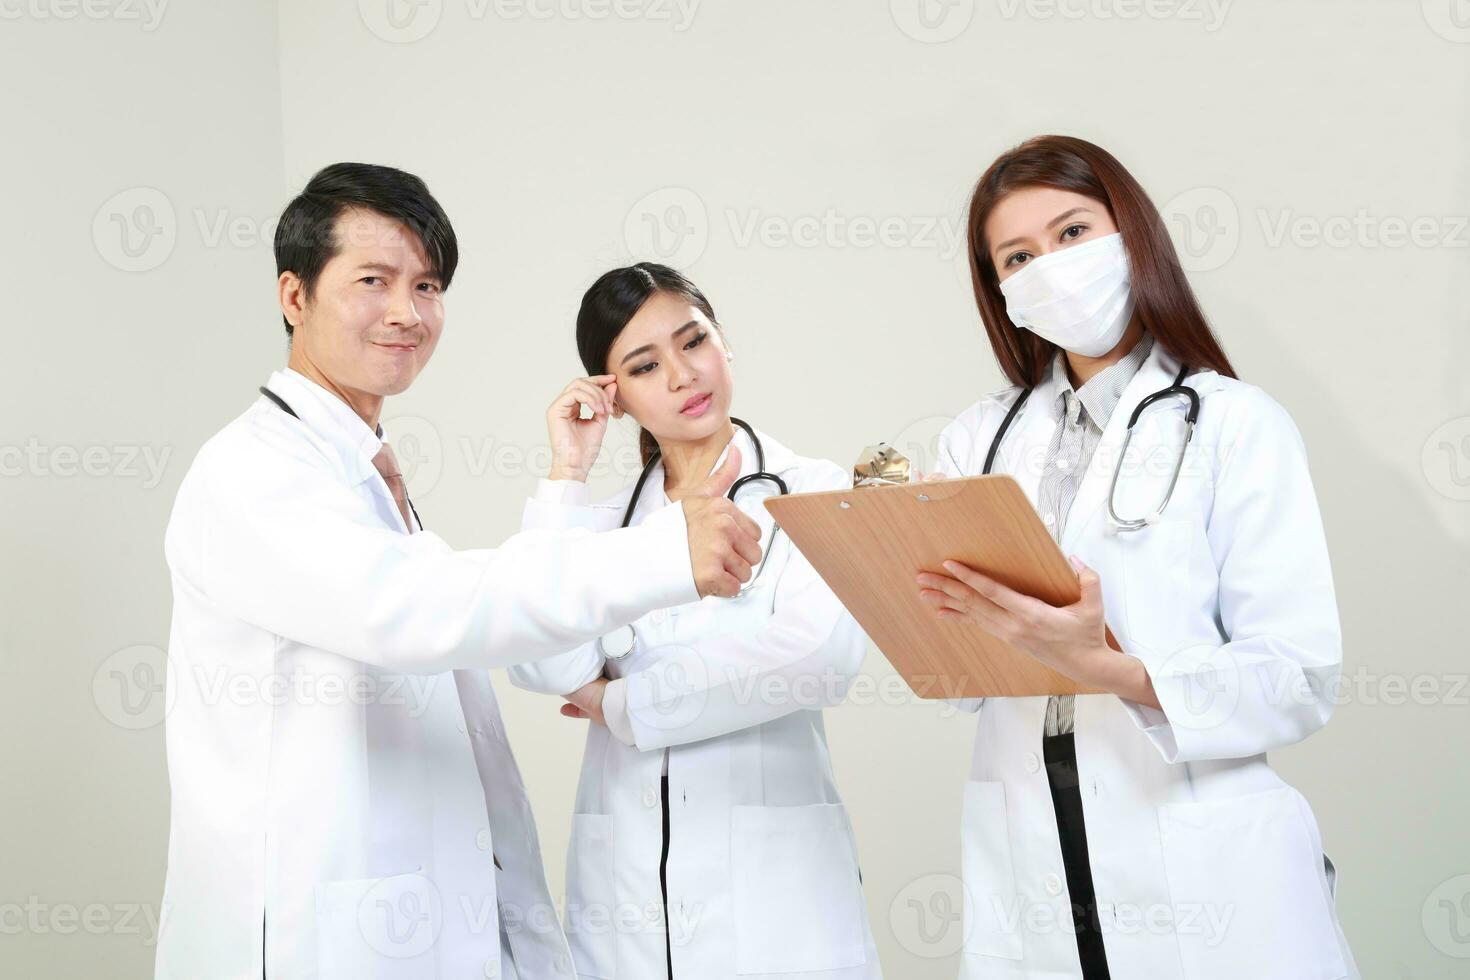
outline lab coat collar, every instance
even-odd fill
[[[374,433],[349,405],[333,393],[293,369],[285,368],[272,373],[266,386],[290,405],[310,431],[335,454],[344,472],[354,485],[372,477],[377,472],[373,462],[382,445],[381,426]],[[270,404],[271,411],[280,411],[279,407]]]
[[[645,484],[631,523],[636,523],[655,510],[670,503],[664,493],[664,467],[662,461],[654,465]],[[725,462],[731,445],[737,446],[741,453],[740,477],[757,472],[757,456],[754,443],[744,429],[737,425],[733,439],[725,446],[708,473],[714,473]],[[767,472],[780,474],[792,467],[798,458],[793,452],[761,430],[752,426],[764,450]],[[630,485],[626,495],[631,496],[632,489]]]
[[[1166,352],[1161,344],[1155,343],[1147,359],[1126,386],[1104,429],[1102,437],[1090,460],[1067,519],[1061,543],[1064,552],[1073,552],[1081,535],[1102,510],[1125,437],[1130,416],[1139,403],[1153,393],[1171,385],[1180,365],[1177,359]]]

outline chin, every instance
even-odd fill
[[[382,397],[394,396],[400,394],[408,389],[416,379],[418,372],[414,371],[391,375],[377,379],[373,387],[372,393]]]

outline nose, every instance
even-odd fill
[[[417,307],[412,287],[406,284],[391,291],[388,308],[385,312],[385,324],[402,328],[413,328],[421,325],[423,321]]]

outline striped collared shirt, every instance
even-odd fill
[[[1057,395],[1051,410],[1058,421],[1047,450],[1038,490],[1037,506],[1043,522],[1056,540],[1061,541],[1068,513],[1110,417],[1128,384],[1148,357],[1154,343],[1151,335],[1145,334],[1122,359],[1099,372],[1075,391],[1068,377],[1064,351],[1058,351],[1052,369]],[[1045,735],[1069,734],[1074,728],[1074,695],[1050,696],[1046,710]]]

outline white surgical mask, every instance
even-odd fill
[[[1033,258],[1019,271],[1000,283],[1009,318],[1017,326],[1032,332],[1070,352],[1089,357],[1101,356],[1114,348],[1121,340],[1134,310],[1128,260],[1121,234],[1116,233]]]

